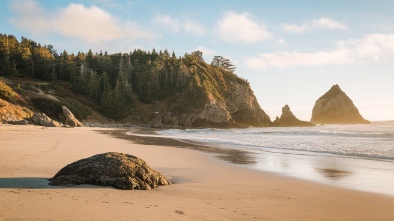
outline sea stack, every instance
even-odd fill
[[[299,120],[291,111],[289,106],[287,105],[285,105],[282,109],[282,114],[280,118],[278,117],[273,121],[272,126],[275,127],[292,127],[297,126],[301,127],[310,126],[315,126],[315,125],[309,122]]]
[[[361,115],[351,99],[342,91],[340,87],[336,84],[331,87],[331,89],[322,96],[316,101],[313,109],[312,114],[311,122],[315,124],[370,124],[370,121],[364,119]]]

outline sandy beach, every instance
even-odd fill
[[[190,149],[156,145],[146,145],[134,143],[129,140],[116,138],[108,134],[100,133],[97,128],[46,128],[30,126],[0,125],[0,220],[394,220],[394,197],[344,189],[245,168],[234,164],[218,160],[211,153]],[[47,179],[52,177],[63,167],[77,160],[101,153],[112,151],[131,154],[143,159],[154,169],[162,173],[174,183],[169,186],[162,186],[148,191],[136,190],[130,191],[86,185],[71,187],[53,187],[48,185]]]

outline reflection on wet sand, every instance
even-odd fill
[[[332,180],[339,180],[352,175],[352,172],[340,170],[334,169],[315,169],[319,172],[325,176],[323,177],[325,177]]]
[[[207,146],[193,142],[179,140],[168,138],[159,137],[143,136],[138,136],[138,134],[155,134],[154,130],[150,129],[126,130],[118,129],[120,130],[99,130],[98,132],[105,134],[108,134],[117,138],[125,139],[139,144],[148,145],[153,145],[170,146],[180,148],[184,148],[193,149],[209,153],[215,154],[215,157],[230,163],[239,164],[255,164],[256,162],[254,157],[252,153],[246,151],[228,148],[223,148],[217,147]]]

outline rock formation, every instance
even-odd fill
[[[253,126],[257,127],[268,126],[271,122],[270,118],[261,108],[249,84],[244,84],[237,82],[232,82],[229,87],[229,97],[225,100],[227,108],[233,120],[238,124],[248,126]]]
[[[63,113],[65,117],[65,121],[64,125],[70,126],[73,127],[82,127],[82,124],[78,121],[73,114],[67,107],[63,106],[62,107]]]
[[[291,111],[289,106],[287,105],[285,105],[282,109],[282,114],[280,118],[278,117],[273,121],[272,126],[277,127],[290,127],[297,126],[301,127],[310,126],[315,126],[315,125],[309,122],[299,120]]]
[[[262,110],[254,94],[249,85],[243,82],[229,82],[226,93],[227,96],[222,99],[216,98],[210,94],[208,95],[209,101],[204,105],[202,109],[198,109],[194,113],[190,114],[186,117],[179,117],[179,125],[186,127],[212,127],[221,128],[244,127],[252,126],[261,127],[269,126],[271,123],[269,116]]]
[[[312,114],[311,122],[317,124],[369,124],[370,122],[362,117],[358,110],[349,97],[342,91],[338,85],[333,85],[329,91],[327,92],[317,100],[313,109]]]
[[[37,125],[39,125],[47,127],[59,127],[61,126],[57,121],[53,120],[47,116],[43,113],[35,113],[32,117],[32,122]]]
[[[271,123],[269,116],[262,110],[248,83],[238,80],[233,81],[228,80],[226,90],[221,92],[220,97],[213,95],[209,92],[206,92],[207,101],[200,106],[188,112],[182,112],[177,115],[176,111],[172,111],[171,107],[176,106],[176,102],[165,102],[171,105],[160,105],[162,106],[166,106],[166,109],[162,108],[151,108],[154,109],[163,109],[158,113],[153,114],[150,118],[149,125],[155,127],[168,126],[199,127],[206,128],[204,127],[223,128],[246,127],[252,126],[257,127],[262,127],[269,126]],[[170,112],[174,114],[167,114]]]
[[[158,172],[151,169],[143,160],[131,155],[113,152],[99,154],[88,158],[79,160],[64,167],[51,179],[49,185],[60,186],[87,184],[102,186],[111,186],[118,189],[129,190],[135,189],[146,190],[162,185],[168,185],[172,183]]]

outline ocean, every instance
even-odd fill
[[[158,131],[156,136],[193,141],[226,148],[240,149],[253,153],[256,163],[244,166],[254,169],[275,173],[300,179],[304,179],[336,186],[394,196],[394,121],[381,121],[366,125],[327,125],[311,127],[263,128],[229,129],[188,129],[184,130],[172,129]]]

